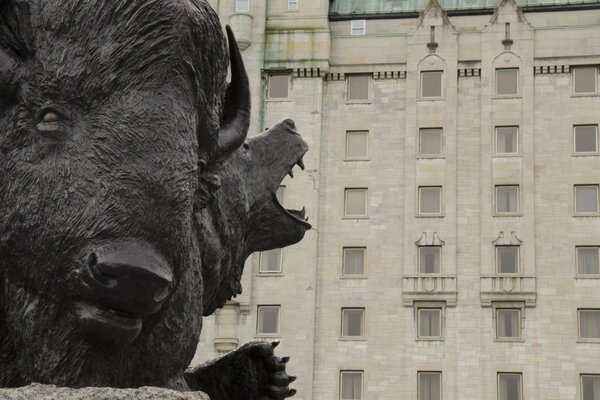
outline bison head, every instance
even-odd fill
[[[139,0],[126,1],[0,0],[0,386],[18,385],[34,381],[69,386],[172,386],[192,358],[201,328],[203,277],[219,274],[214,265],[221,265],[214,246],[235,252],[234,240],[246,242],[230,263],[237,283],[240,266],[251,251],[292,243],[300,239],[307,228],[293,212],[285,214],[303,227],[291,236],[261,242],[259,236],[248,237],[249,230],[233,228],[260,219],[252,209],[261,205],[276,206],[271,197],[283,175],[270,179],[262,194],[245,195],[242,189],[254,159],[246,148],[231,156],[244,141],[248,127],[250,103],[247,77],[234,38],[229,31],[229,56],[218,19],[205,1]],[[224,285],[226,272],[210,282],[211,288],[229,288],[225,298],[237,293],[239,283]],[[277,168],[290,168],[305,150],[291,154]],[[235,195],[211,196],[220,182]],[[223,295],[212,292],[210,309],[221,303]],[[213,266],[203,273],[203,250]],[[232,83],[226,84],[228,57],[231,61]],[[251,150],[262,138],[247,143]],[[236,208],[236,212],[220,211],[223,207]],[[241,167],[246,175],[234,173]]]

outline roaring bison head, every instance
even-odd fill
[[[247,77],[233,36],[229,30],[229,51],[216,15],[205,1],[139,0],[126,1],[0,0],[0,387],[20,385],[34,381],[69,386],[175,386],[194,353],[201,328],[201,313],[207,314],[240,291],[239,278],[244,261],[251,252],[296,243],[309,226],[297,212],[287,211],[275,202],[273,194],[282,178],[307,149],[288,121],[278,128],[244,143],[249,122],[250,102]],[[273,235],[267,228],[276,223],[292,233]],[[231,83],[227,85],[228,58],[231,62]]]

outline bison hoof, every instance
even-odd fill
[[[259,390],[259,400],[282,400],[293,396],[297,393],[295,389],[289,388],[289,384],[296,380],[296,376],[289,376],[286,371],[286,365],[290,357],[278,357],[274,352],[274,348],[279,345],[279,341],[269,342],[256,342],[247,344],[249,354],[252,359],[258,376],[262,376],[261,383]]]

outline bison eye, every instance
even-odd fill
[[[41,119],[41,122],[44,123],[52,123],[61,121],[61,117],[55,112],[51,111],[49,111],[45,113]]]

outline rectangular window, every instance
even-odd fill
[[[260,253],[260,265],[259,272],[265,274],[278,273],[282,273],[282,249],[274,249],[272,250],[264,251]]]
[[[498,373],[498,400],[522,400],[522,375],[519,373]]]
[[[423,128],[419,130],[419,151],[420,155],[438,155],[442,154],[442,128]]]
[[[419,206],[419,214],[427,215],[428,214],[430,215],[441,214],[441,197],[442,187],[434,186],[424,186],[418,188]]]
[[[347,101],[354,101],[369,100],[370,75],[366,74],[347,74]]]
[[[583,66],[579,67],[573,67],[573,81],[574,79],[573,92],[576,94],[592,94],[597,92],[597,83],[596,79],[597,75],[597,68],[594,66]]]
[[[519,267],[519,246],[496,246],[496,265],[498,274],[517,274]]]
[[[443,71],[422,71],[421,74],[421,98],[438,98],[442,97],[442,75]]]
[[[268,80],[268,99],[287,99],[289,96],[288,90],[289,88],[289,74],[270,74]]]
[[[363,371],[340,371],[340,400],[362,400],[363,398],[362,394],[363,380]]]
[[[600,375],[585,375],[581,374],[581,400],[600,400]]]
[[[441,338],[441,334],[442,310],[438,308],[419,308],[418,311],[418,338],[423,339],[437,339]]]
[[[298,10],[298,0],[288,0],[288,10]]]
[[[600,275],[600,247],[576,247],[577,269],[577,273],[580,275]]]
[[[346,131],[346,159],[356,159],[358,160],[363,159],[363,160],[368,158],[368,147],[369,135],[368,131]]]
[[[441,400],[441,372],[418,372],[418,400]]]
[[[519,68],[503,68],[501,69],[496,69],[496,94],[500,96],[505,95],[518,95],[518,80]]]
[[[365,248],[343,248],[343,265],[342,276],[351,276],[364,275],[365,271]]]
[[[364,336],[364,316],[365,310],[361,308],[342,308],[342,324],[341,335],[343,338],[362,337]]]
[[[251,0],[236,0],[236,12],[249,12],[249,1]]]
[[[496,186],[496,213],[515,213],[519,212],[519,185],[502,185],[500,186]]]
[[[423,274],[439,274],[441,269],[441,246],[419,246],[419,272]]]
[[[598,185],[575,185],[575,209],[576,213],[589,214],[597,214],[599,209],[598,198]]]
[[[576,153],[598,153],[598,140],[597,125],[580,125],[574,127],[574,149]]]
[[[518,126],[506,126],[504,127],[496,127],[496,154],[514,154],[518,153]]]
[[[367,214],[367,188],[356,188],[354,189],[345,189],[345,216],[352,217],[365,217]]]
[[[496,339],[519,339],[521,336],[521,325],[520,327],[521,309],[496,309]]]
[[[257,335],[274,335],[279,333],[279,322],[280,306],[258,306],[257,331]]]
[[[351,20],[351,30],[350,34],[353,36],[365,35],[366,31],[366,21],[364,20]]]
[[[586,310],[578,310],[579,316],[579,337],[582,339],[600,339],[600,309],[588,309]]]

